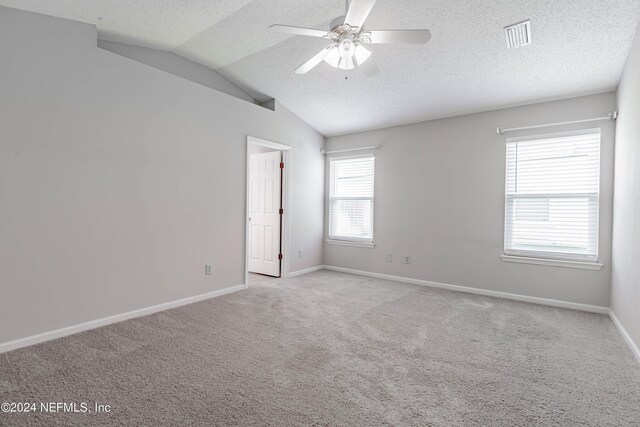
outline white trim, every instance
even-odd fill
[[[246,187],[245,224],[245,283],[249,283],[248,274],[248,269],[249,249],[248,240],[250,223],[249,222],[250,190],[250,146],[255,145],[269,148],[283,152],[285,167],[283,171],[283,206],[284,212],[283,216],[282,243],[283,247],[281,248],[283,256],[281,273],[281,277],[285,278],[289,276],[290,265],[289,254],[291,254],[290,243],[291,217],[290,212],[291,212],[292,176],[291,168],[293,164],[291,147],[287,145],[266,140],[248,135],[247,139],[246,178]]]
[[[349,152],[367,150],[376,150],[380,148],[381,146],[379,143],[378,145],[365,147],[348,149],[339,150],[327,151],[325,149],[321,149],[321,153],[327,155]]]
[[[62,328],[15,340],[2,343],[0,343],[0,353],[2,353],[24,347],[67,336],[88,330],[127,320],[186,305],[209,299],[227,294],[246,289],[246,285],[243,284],[189,297],[131,311]]]
[[[320,266],[316,266],[309,268],[305,269],[296,271],[294,272],[290,272],[288,277],[292,278],[295,277],[310,273],[324,269],[324,265],[318,265]]]
[[[617,318],[611,308],[609,311],[609,315],[614,324],[630,348],[636,360],[640,363],[640,350],[639,346],[635,343],[622,324]]]
[[[340,160],[359,159],[374,158],[375,160],[375,153],[371,152],[372,153],[354,154],[349,154],[341,155],[333,156],[335,155],[330,155],[326,158],[330,161]]]
[[[540,265],[570,268],[593,270],[600,270],[603,268],[603,264],[594,262],[584,262],[564,260],[559,260],[527,257],[507,255],[500,255],[501,259],[506,262]]]
[[[371,248],[375,247],[375,242],[363,242],[343,240],[331,239],[326,239],[326,244],[337,245],[357,247]]]
[[[600,121],[612,121],[617,119],[618,112],[617,110],[612,113],[610,113],[606,116],[587,119],[568,121],[561,122],[549,123],[538,125],[520,127],[512,128],[507,128],[497,127],[496,130],[498,134],[503,134],[507,132],[535,129],[565,125],[591,122]]]
[[[366,153],[362,154],[343,156],[327,157],[325,163],[325,188],[330,190],[325,191],[325,215],[326,243],[330,244],[347,246],[373,248],[375,244],[373,240],[375,236],[375,166],[375,153]],[[331,183],[331,162],[352,159],[365,159],[367,158],[374,158],[374,163],[373,167],[374,173],[373,177],[374,185],[374,195],[370,197],[332,197],[330,193]],[[371,222],[372,226],[371,233],[373,237],[371,239],[347,236],[331,236],[331,204],[332,200],[370,200],[372,205],[371,216]]]
[[[578,130],[523,136],[515,138],[506,138],[506,156],[504,230],[504,255],[515,258],[503,258],[504,261],[546,265],[561,267],[601,270],[602,265],[597,263],[599,246],[600,190],[602,132],[600,128]],[[591,159],[597,155],[597,162],[590,165],[596,170],[590,169],[596,178],[597,184],[595,188],[583,188],[581,192],[572,192],[557,193],[540,191],[534,194],[522,194],[518,189],[519,176],[518,167],[518,143],[541,143],[555,145],[562,141],[573,141],[577,143],[584,144],[594,151],[586,155]],[[521,200],[547,199],[547,205],[557,199],[587,199],[587,217],[586,244],[585,253],[572,252],[567,248],[564,252],[558,247],[556,251],[550,250],[527,248],[514,242],[514,233],[517,228],[517,202]],[[529,178],[536,180],[542,177],[539,167]],[[522,257],[528,259],[521,261],[516,257]],[[534,262],[537,258],[545,261]],[[542,230],[543,236],[546,231]]]
[[[509,293],[448,284],[384,274],[362,271],[339,267],[331,266],[325,266],[325,269],[352,274],[418,285],[444,289],[493,297],[519,301],[556,307],[572,309],[603,314],[609,314],[609,307],[598,306],[537,297]]]
[[[247,136],[247,140],[248,144],[258,145],[280,151],[286,151],[291,149],[291,147],[286,145],[259,138],[251,136]]]
[[[602,130],[599,126],[594,128],[587,128],[574,130],[551,132],[540,134],[530,134],[521,136],[504,138],[506,143],[513,143],[535,141],[568,137],[586,136],[591,135],[596,133],[601,136]]]

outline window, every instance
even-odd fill
[[[329,218],[329,239],[369,244],[373,244],[373,217],[374,195],[374,156],[370,154],[364,156],[334,157],[329,159],[330,165]]]
[[[563,134],[559,136],[507,140],[506,161],[505,243],[504,248],[506,255],[584,262],[598,262],[600,147],[600,130],[590,130]]]

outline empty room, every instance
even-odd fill
[[[125,0],[0,0],[0,425],[129,426],[640,426],[640,0]]]

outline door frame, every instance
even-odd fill
[[[291,180],[292,154],[290,146],[259,138],[248,135],[246,147],[246,194],[245,217],[245,287],[248,287],[248,268],[249,252],[250,246],[248,241],[250,233],[249,211],[250,203],[250,164],[251,156],[250,149],[251,145],[255,145],[273,149],[282,152],[285,165],[282,178],[282,204],[284,212],[283,214],[281,232],[281,252],[283,256],[281,267],[281,277],[289,277],[290,269],[290,240],[291,218],[290,214],[291,208]]]

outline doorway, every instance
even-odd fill
[[[285,145],[248,136],[247,143],[247,172],[246,243],[245,284],[249,284],[250,276],[252,284],[256,282],[255,278],[260,275],[266,279],[271,278],[286,277],[288,273],[288,251],[289,197],[288,172],[291,157],[289,147]]]

